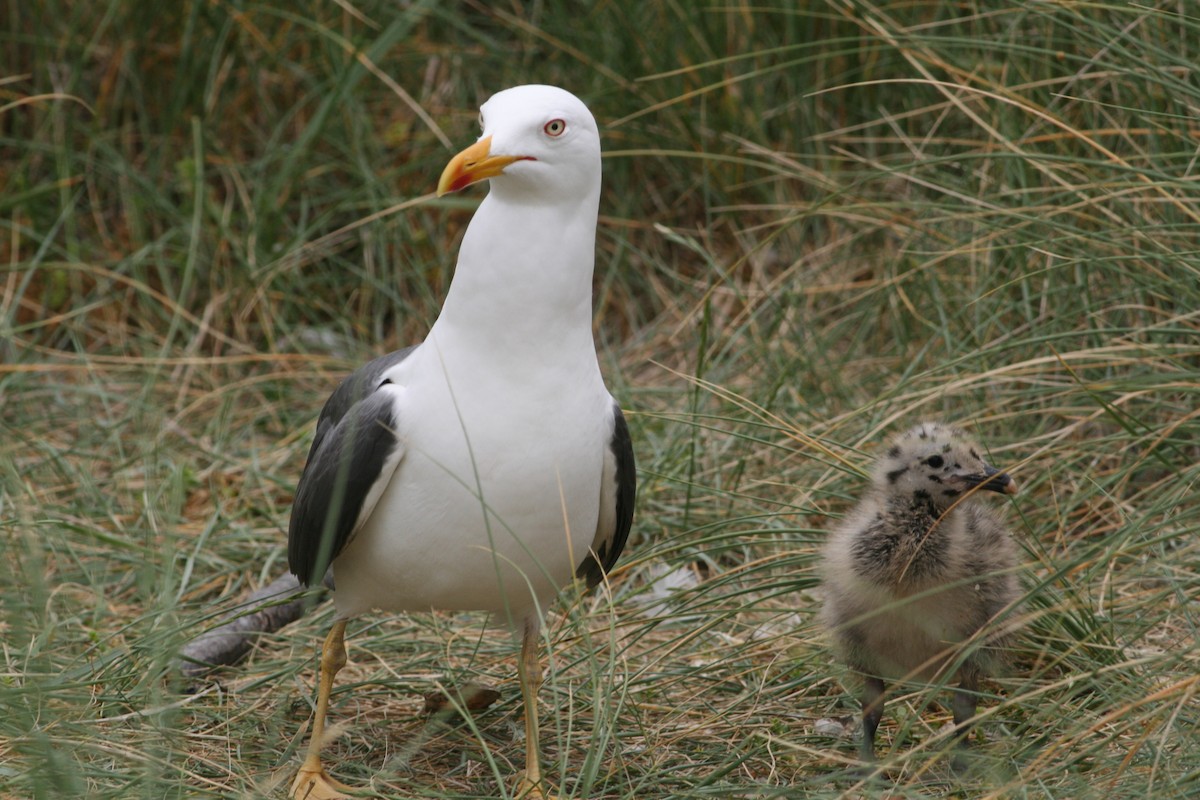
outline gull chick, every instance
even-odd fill
[[[963,748],[975,713],[980,680],[1000,667],[1011,630],[997,621],[1019,598],[1015,545],[1005,526],[983,505],[981,490],[1015,495],[1016,482],[984,461],[980,447],[961,429],[941,423],[923,423],[893,438],[875,467],[869,494],[831,536],[824,554],[825,605],[823,615],[842,657],[864,680],[862,760],[873,761],[875,733],[883,713],[886,682],[904,680],[933,681],[956,668],[959,684],[954,692],[952,708],[957,742]]]

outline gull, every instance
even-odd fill
[[[295,496],[289,529],[288,566],[303,583],[318,584],[332,563],[337,617],[322,646],[317,702],[307,756],[292,786],[293,798],[343,798],[350,789],[326,773],[320,757],[332,684],[346,660],[344,638],[347,620],[370,611],[482,610],[508,625],[522,641],[518,669],[525,710],[526,769],[519,792],[528,798],[546,798],[539,762],[537,695],[542,677],[536,650],[546,604],[577,577],[594,587],[616,563],[631,528],[636,487],[634,458],[628,426],[601,377],[592,331],[592,281],[601,179],[599,132],[592,114],[578,98],[559,88],[530,84],[498,92],[481,107],[479,140],[449,161],[438,183],[439,196],[487,179],[491,186],[464,234],[453,279],[438,317],[422,343],[376,358],[353,373],[335,389],[318,417],[316,433]]]
[[[959,681],[952,704],[956,740],[963,749],[975,713],[980,680],[1001,665],[1012,628],[999,619],[1011,610],[1019,596],[1015,544],[1005,526],[979,500],[978,489],[1014,495],[1018,488],[1010,476],[986,463],[977,444],[959,428],[939,423],[923,423],[895,437],[874,467],[871,488],[863,501],[832,534],[824,551],[823,566],[826,600],[822,619],[832,630],[837,650],[863,681],[863,733],[860,755],[865,762],[874,760],[874,737],[883,713],[886,681],[909,680],[932,681],[954,668]]]

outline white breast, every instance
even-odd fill
[[[388,610],[486,610],[518,622],[536,606],[543,607],[571,579],[596,533],[604,451],[612,432],[611,398],[598,379],[594,354],[585,372],[447,362],[433,342],[429,342],[397,368],[393,380],[405,387],[397,411],[406,455],[370,518],[334,563],[339,614],[351,616],[373,608]]]

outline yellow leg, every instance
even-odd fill
[[[289,797],[295,800],[348,800],[350,788],[329,776],[323,768],[320,756],[330,695],[335,677],[347,661],[344,640],[346,621],[340,620],[335,622],[323,643],[319,678],[317,704],[307,755],[291,788]]]
[[[538,694],[542,681],[542,673],[537,654],[538,642],[538,626],[536,622],[527,621],[524,626],[521,653],[518,669],[525,709],[526,743],[526,771],[516,796],[524,800],[557,800],[555,796],[545,792],[540,767],[540,750],[538,708]]]

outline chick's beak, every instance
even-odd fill
[[[987,465],[982,475],[971,476],[969,480],[973,485],[980,485],[984,489],[1004,494],[1015,495],[1018,491],[1017,483],[1007,474]]]
[[[479,181],[497,176],[503,173],[505,167],[518,160],[535,160],[528,156],[491,155],[492,136],[486,136],[453,157],[442,172],[437,188],[437,197],[459,190]]]

